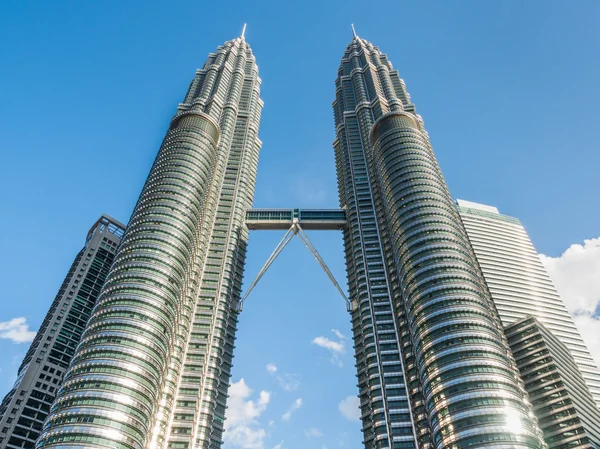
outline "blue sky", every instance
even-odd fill
[[[351,36],[350,23],[355,23],[358,33],[386,52],[404,80],[429,133],[453,196],[494,205],[502,212],[521,218],[539,252],[553,257],[552,274],[560,290],[582,299],[575,308],[590,336],[600,328],[593,316],[600,298],[600,262],[599,166],[600,80],[600,4],[596,0],[571,2],[546,0],[377,2],[373,8],[360,1],[248,2],[153,1],[39,2],[4,0],[0,6],[0,146],[0,191],[2,198],[0,277],[0,395],[9,389],[28,343],[14,343],[3,324],[21,316],[27,321],[14,332],[36,331],[89,227],[103,211],[126,222],[171,118],[195,71],[218,45],[238,35],[244,22],[248,23],[246,37],[257,56],[265,104],[260,133],[263,142],[255,201],[257,207],[337,207],[337,197],[332,143],[334,132],[331,106],[338,63]],[[252,436],[255,448],[318,448],[361,448],[359,423],[340,412],[356,392],[349,318],[341,298],[301,243],[294,240],[249,298],[240,321],[232,379],[237,404],[247,411],[231,420]],[[341,234],[315,232],[310,236],[340,281],[345,279]],[[247,262],[246,284],[252,280],[282,235],[253,232]],[[578,291],[567,272],[587,273]],[[226,448],[243,447],[230,440]]]

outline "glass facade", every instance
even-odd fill
[[[258,70],[252,51],[242,36],[219,47],[195,76],[172,121],[142,191],[103,287],[87,285],[98,297],[85,330],[79,329],[77,349],[63,334],[71,361],[53,406],[44,402],[42,411],[49,414],[36,448],[79,447],[137,449],[205,449],[221,447],[243,272],[249,229],[280,229],[298,221],[308,229],[343,229],[349,288],[364,448],[371,449],[547,448],[502,327],[504,318],[484,271],[446,185],[421,117],[417,114],[402,80],[385,55],[370,43],[356,36],[346,48],[339,68],[333,105],[336,130],[334,145],[341,210],[285,209],[251,209],[260,146],[258,130],[262,108]],[[63,371],[70,362],[57,360]]]
[[[0,449],[33,448],[58,391],[62,384],[64,374],[72,358],[108,273],[125,228],[122,224],[104,214],[92,227],[86,237],[85,245],[76,257],[26,355],[19,368],[17,380],[0,405]]]
[[[320,230],[343,229],[346,223],[346,218],[345,211],[332,209],[252,209],[247,212],[246,217],[246,225],[251,230],[288,230],[296,221],[304,230]]]
[[[591,356],[563,302],[559,296],[524,228],[518,219],[500,214],[496,208],[462,200],[457,200],[459,212],[490,292],[504,326],[507,326],[528,315],[534,316],[549,330],[567,346],[596,402],[600,408],[600,372]]]
[[[260,80],[255,59],[247,42],[241,37],[221,45],[197,72],[171,123],[138,201],[99,298],[37,445],[41,448],[72,446],[133,449],[152,448],[213,448],[221,445],[234,339],[248,232],[243,220],[253,198],[259,150],[258,128],[263,104],[260,98]]]
[[[337,136],[334,142],[341,207],[346,210],[348,224],[344,234],[359,385],[364,448],[448,448],[487,447],[536,448],[545,447],[538,428],[492,301],[433,152],[421,118],[416,112],[403,82],[385,55],[370,43],[355,36],[344,53],[336,82],[336,98],[333,105]]]
[[[568,348],[547,328],[536,317],[527,316],[509,325],[505,330],[511,349],[516,360],[540,426],[544,434],[544,438],[550,449],[575,449],[600,448],[600,410],[596,405]]]

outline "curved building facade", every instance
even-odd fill
[[[108,274],[125,228],[123,224],[107,215],[102,215],[94,224],[87,234],[83,248],[78,253],[44,319],[18,371],[15,383],[0,405],[0,449],[33,448],[41,432],[51,406],[62,383],[64,374],[67,369],[83,333],[99,294]]]
[[[220,447],[237,316],[236,306],[240,293],[247,238],[244,216],[252,201],[260,143],[258,129],[262,107],[258,71],[252,51],[242,36],[219,47],[193,79],[184,101],[178,108],[142,191],[112,266],[40,438],[36,447],[106,447],[124,449],[162,448],[203,448]]]
[[[243,35],[220,46],[198,70],[169,127],[102,288],[39,439],[36,448],[205,449],[221,447],[248,232],[245,220],[253,199],[259,151],[258,129],[263,104],[255,58]],[[345,52],[339,68],[333,105],[336,129],[335,153],[341,213],[345,246],[364,447],[368,449],[460,449],[468,448],[547,449],[503,330],[502,323],[458,213],[455,208],[423,124],[398,73],[380,49],[355,35]]]
[[[336,155],[341,206],[347,210],[348,227],[345,238],[360,393],[365,448],[448,448],[487,447],[540,448],[545,446],[493,303],[432,149],[421,118],[416,113],[404,84],[385,56],[370,43],[355,36],[347,48],[338,72],[334,109],[337,137],[334,143]]]

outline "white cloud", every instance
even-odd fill
[[[323,437],[324,435],[322,431],[321,433],[321,430],[315,427],[311,427],[311,428],[304,431],[306,437],[309,438],[316,438]]]
[[[274,446],[273,449],[281,449],[283,445],[284,441],[282,439],[282,441]]]
[[[292,414],[302,406],[302,400],[303,399],[299,398],[292,403],[286,412],[282,415],[281,419],[284,421],[289,421],[291,418]]]
[[[229,389],[228,407],[226,412],[225,431],[223,436],[223,440],[231,445],[246,449],[263,449],[264,445],[264,441],[267,436],[266,431],[260,427],[258,419],[266,409],[270,401],[270,392],[266,391],[261,391],[257,400],[251,400],[252,392],[242,377],[237,383],[232,383]]]
[[[336,329],[332,329],[332,331],[340,340],[344,340],[345,338],[345,337],[340,331]]]
[[[599,367],[600,365],[600,319],[598,315],[600,303],[600,238],[585,240],[583,244],[572,244],[560,257],[551,257],[540,255],[542,262],[545,266],[567,308],[571,314],[587,346]]]
[[[0,322],[0,339],[8,339],[16,343],[21,343],[30,342],[34,339],[36,332],[30,330],[25,317],[18,317],[5,322]]]
[[[332,355],[331,360],[332,363],[341,367],[344,365],[340,359],[340,355],[345,352],[345,337],[340,331],[336,329],[332,329],[331,331],[338,339],[338,341],[333,340],[328,338],[324,336],[320,336],[313,339],[312,343],[318,346],[328,350]]]
[[[349,420],[354,421],[360,420],[360,416],[359,399],[357,396],[349,396],[344,399],[338,404],[338,408],[342,415]]]
[[[279,384],[282,389],[289,392],[294,391],[298,389],[300,385],[300,377],[298,374],[290,373],[283,373],[276,376],[277,380]],[[273,363],[266,364],[266,369],[269,374],[274,375],[278,370],[277,366]]]
[[[334,353],[342,353],[344,350],[344,346],[343,342],[338,342],[331,340],[326,337],[321,336],[314,338],[313,343],[319,346],[329,350]]]
[[[260,449],[264,448],[264,441],[267,435],[265,430],[261,428],[255,428],[248,426],[236,426],[223,434],[223,441],[232,445],[233,446],[248,449]]]

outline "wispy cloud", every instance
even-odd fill
[[[290,373],[282,373],[275,376],[279,384],[282,389],[289,392],[294,391],[298,389],[300,385],[300,377],[298,374]],[[269,374],[274,375],[278,371],[278,367],[274,363],[270,363],[266,365],[266,369]]]
[[[320,336],[313,339],[313,343],[319,346],[329,350],[333,353],[342,353],[344,350],[344,344],[342,340],[337,342],[332,340],[326,337]]]
[[[289,421],[291,418],[293,413],[299,409],[302,405],[302,400],[303,399],[299,398],[292,403],[286,412],[282,415],[281,419],[284,421]]]
[[[345,352],[345,336],[335,328],[330,331],[337,337],[337,341],[324,336],[319,336],[313,339],[312,343],[329,351],[331,355],[331,362],[336,365],[341,367],[344,365],[340,359],[340,355]]]
[[[5,322],[0,322],[0,339],[8,339],[16,343],[22,343],[31,342],[37,333],[29,330],[29,326],[26,321],[26,318],[22,317],[18,317]]]
[[[282,441],[274,446],[273,449],[281,449],[283,445],[284,441],[282,439]]]
[[[236,383],[232,383],[229,389],[229,393],[228,406],[226,414],[225,429],[223,440],[232,446],[247,449],[263,449],[267,433],[260,425],[258,419],[266,409],[270,401],[270,392],[266,391],[261,391],[257,400],[251,399],[252,391],[242,378]]]
[[[345,337],[340,331],[336,329],[332,329],[332,331],[340,340],[344,340],[345,338]]]
[[[299,388],[300,384],[300,376],[296,374],[292,373],[284,373],[278,376],[277,375],[277,380],[281,388],[286,391],[290,392],[295,391]]]
[[[584,240],[583,244],[572,244],[560,257],[551,257],[540,255],[542,262],[545,266],[569,312],[571,313],[585,343],[595,360],[596,364],[600,367],[600,318],[599,314],[600,300],[600,238]]]
[[[357,421],[360,419],[359,398],[356,396],[348,396],[338,404],[338,409],[345,418],[351,421]]]
[[[304,431],[304,433],[307,438],[317,438],[322,437],[324,436],[323,432],[319,429],[315,427],[312,427]]]
[[[341,432],[338,436],[338,441],[339,447],[346,447],[346,444],[349,440],[349,434],[346,432]]]

